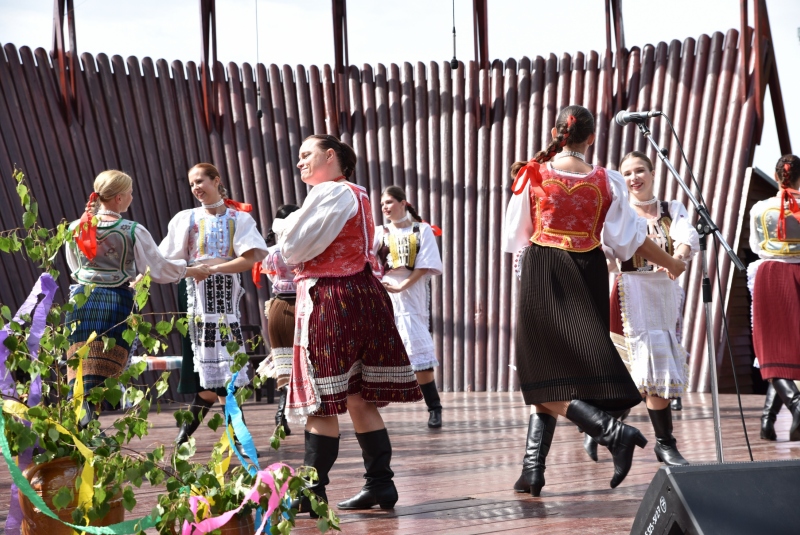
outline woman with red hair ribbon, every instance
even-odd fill
[[[192,193],[203,206],[181,211],[169,222],[168,233],[159,247],[164,256],[171,259],[186,261],[189,265],[204,264],[209,267],[210,277],[200,283],[187,279],[178,287],[181,309],[187,311],[189,336],[184,342],[179,392],[196,394],[190,410],[194,417],[192,422],[183,424],[176,440],[178,444],[187,441],[218,397],[223,405],[226,394],[225,385],[232,378],[231,367],[233,357],[226,348],[227,341],[235,341],[243,345],[240,317],[239,302],[244,293],[240,273],[250,271],[267,256],[267,246],[250,213],[252,206],[229,199],[217,168],[207,163],[199,163],[189,170],[188,177]],[[246,367],[239,372],[235,386],[240,387],[249,383]],[[261,268],[257,265],[258,277]]]
[[[753,344],[762,378],[770,382],[762,418],[761,437],[767,440],[776,440],[774,423],[783,401],[794,417],[789,434],[789,441],[800,441],[800,393],[794,381],[800,379],[800,331],[794,323],[800,315],[800,207],[798,203],[800,182],[800,158],[794,155],[784,155],[777,161],[774,177],[780,188],[776,196],[756,203],[750,211],[750,247],[761,259],[748,265],[748,286],[752,295],[752,314]]]
[[[513,193],[506,212],[503,234],[503,250],[517,255],[521,284],[517,302],[516,366],[525,403],[532,406],[522,473],[513,488],[538,496],[544,484],[545,461],[559,415],[564,416],[610,450],[615,465],[610,487],[619,485],[630,469],[635,446],[643,447],[647,441],[638,430],[615,419],[612,415],[641,403],[641,397],[609,336],[609,286],[603,244],[611,248],[618,257],[628,259],[636,253],[668,269],[675,277],[685,270],[683,262],[673,258],[646,237],[646,224],[628,205],[625,183],[619,173],[585,162],[585,153],[595,138],[595,122],[589,109],[575,105],[561,109],[552,132],[552,141],[530,161],[512,165]]]
[[[74,283],[69,290],[71,298],[78,294],[83,294],[87,285],[94,286],[86,302],[67,313],[65,321],[74,327],[68,338],[70,343],[67,353],[69,359],[83,346],[94,331],[99,338],[89,344],[89,353],[82,365],[84,392],[104,383],[106,378],[118,376],[128,363],[131,347],[121,335],[127,327],[125,321],[134,309],[134,293],[130,283],[149,268],[152,281],[159,283],[175,283],[185,277],[194,277],[200,280],[208,276],[208,268],[201,266],[187,268],[184,260],[168,260],[163,257],[149,232],[141,225],[122,216],[128,209],[133,199],[133,182],[130,176],[118,170],[105,170],[97,176],[84,215],[69,226],[75,240],[66,245],[66,258]],[[95,415],[95,406],[84,401],[85,413],[80,424],[85,427]],[[69,367],[68,379],[71,386],[76,377],[76,371]],[[100,336],[116,341],[109,349]]]

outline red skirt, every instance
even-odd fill
[[[306,340],[295,340],[295,359],[307,357],[307,361],[293,365],[289,398],[289,415],[333,416],[347,412],[347,396],[357,394],[380,407],[392,402],[412,402],[421,400],[422,396],[402,341],[395,325],[392,303],[387,292],[368,266],[363,272],[347,277],[319,278],[308,291],[312,307],[306,321],[301,317],[300,330],[307,333],[307,350],[298,351]],[[305,288],[304,280],[298,290],[298,309],[304,315],[307,308],[301,289]],[[314,401],[303,399],[311,396],[312,388]],[[302,321],[308,322],[304,330]]]
[[[800,316],[800,264],[775,261],[765,261],[758,268],[752,295],[753,313],[753,345],[759,364],[763,380],[775,378],[800,380],[800,328],[797,323]]]

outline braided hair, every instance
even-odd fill
[[[781,157],[776,164],[775,173],[776,179],[783,188],[790,189],[797,189],[798,183],[800,180],[800,158],[797,156],[789,154]]]
[[[595,123],[593,115],[587,108],[577,105],[571,105],[562,109],[559,114],[555,126],[557,134],[546,147],[534,155],[533,160],[541,164],[551,160],[556,154],[560,153],[567,144],[579,144],[587,140],[595,130]],[[521,168],[528,163],[520,161],[514,163],[511,168],[511,176],[515,177]]]
[[[319,147],[324,151],[329,149],[333,149],[336,155],[342,173],[348,180],[353,175],[357,160],[357,156],[353,148],[347,144],[339,140],[336,136],[324,134],[315,134],[307,137],[306,140],[315,139]]]
[[[399,202],[406,201],[406,209],[414,220],[418,222],[423,222],[423,220],[416,210],[407,200],[404,190],[398,186],[392,185],[384,189],[381,196],[388,195]]]

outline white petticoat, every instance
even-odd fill
[[[389,292],[393,305],[396,326],[404,345],[414,371],[428,370],[438,365],[432,338],[429,329],[430,305],[429,288],[428,284],[430,277],[424,276],[404,292],[397,293]],[[382,281],[397,285],[407,278],[412,272],[406,269],[395,269],[384,275]]]

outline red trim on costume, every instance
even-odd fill
[[[224,199],[224,203],[227,207],[232,208],[238,211],[247,212],[252,212],[252,205],[247,203],[242,203],[235,201],[231,199]]]
[[[518,195],[522,193],[527,183],[530,183],[531,189],[534,195],[541,198],[546,197],[546,193],[542,188],[541,164],[533,158],[524,166],[519,170],[512,185],[512,190],[513,194]],[[517,184],[521,179],[521,184]]]
[[[262,271],[262,262],[259,262],[254,263],[251,272],[253,281],[255,285],[258,289],[262,288],[260,280]]]
[[[782,187],[781,190],[781,208],[779,212],[777,227],[777,236],[778,240],[783,241],[786,239],[786,217],[785,213],[787,209],[789,210],[791,215],[800,223],[800,206],[795,198],[793,194],[800,194],[800,191]]]

